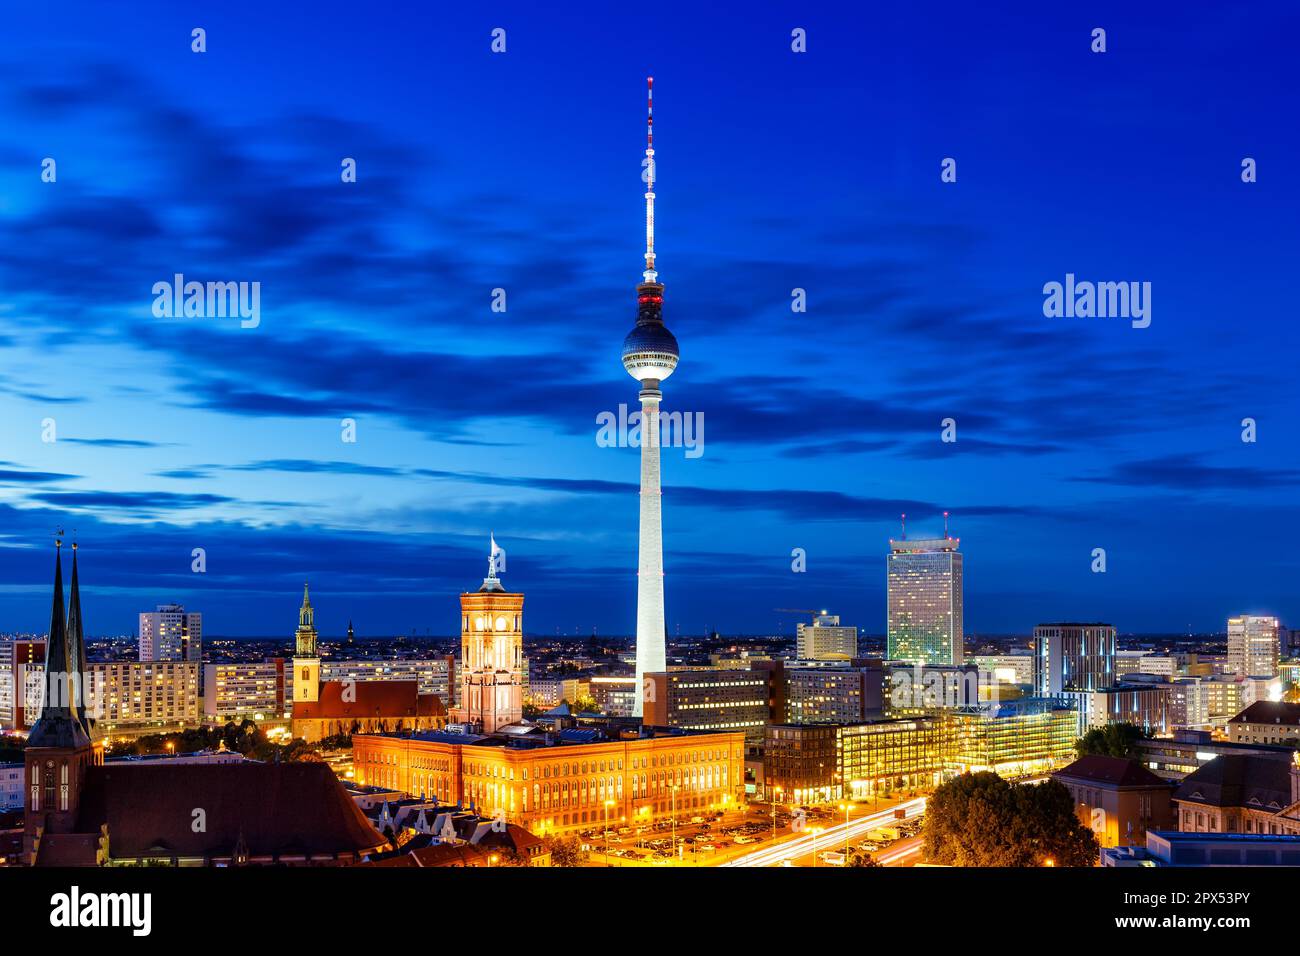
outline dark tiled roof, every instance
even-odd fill
[[[1099,755],[1085,755],[1052,775],[1086,781],[1099,785],[1109,785],[1119,787],[1154,786],[1168,786],[1167,782],[1135,760]]]
[[[294,702],[293,707],[294,720],[313,719],[332,719],[336,720],[377,718],[404,719],[416,717],[444,716],[446,712],[442,699],[436,694],[418,694],[418,681],[328,681],[320,683],[318,702]],[[345,686],[352,688],[353,701],[344,701]]]
[[[1256,701],[1230,719],[1228,723],[1241,724],[1261,724],[1300,725],[1300,703],[1265,701]]]
[[[1269,757],[1231,754],[1219,756],[1184,778],[1174,795],[1174,800],[1199,803],[1219,807],[1252,807],[1265,810],[1279,810],[1291,805],[1290,763]]]
[[[36,865],[43,867],[80,867],[97,865],[98,846],[101,833],[87,833],[58,834],[46,833],[42,835],[38,851]]]
[[[229,856],[242,835],[249,856],[346,854],[366,851],[384,842],[324,762],[268,763],[247,762],[238,764],[110,765],[89,768],[78,819],[78,832],[98,834],[101,824],[108,823],[110,854],[117,859],[156,855],[194,857]],[[195,809],[206,813],[206,832],[194,833]]]

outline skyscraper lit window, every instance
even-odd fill
[[[887,657],[892,660],[905,660],[928,664],[959,664],[963,658],[963,556],[958,552],[959,538],[945,537],[936,539],[892,540],[888,564],[888,616]]]

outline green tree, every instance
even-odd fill
[[[926,859],[933,863],[965,867],[1094,866],[1100,850],[1095,835],[1078,821],[1070,792],[1056,781],[1012,785],[991,771],[963,775],[939,787],[927,803],[924,832]]]
[[[1135,755],[1137,742],[1145,737],[1142,729],[1130,723],[1117,723],[1091,729],[1075,742],[1075,753],[1080,757],[1087,755],[1099,755],[1123,758],[1130,758]]]
[[[543,838],[546,849],[551,853],[552,866],[563,867],[578,867],[586,864],[589,854],[581,849],[581,841],[576,837],[547,836]]]
[[[525,703],[522,707],[522,715],[525,719],[534,720],[543,713],[540,707],[531,703]]]

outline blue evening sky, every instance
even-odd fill
[[[663,451],[669,631],[792,632],[795,617],[774,607],[828,607],[872,634],[884,631],[884,555],[903,511],[913,534],[938,531],[946,508],[966,556],[966,631],[1024,632],[1043,619],[1106,619],[1125,631],[1220,630],[1227,615],[1255,611],[1298,621],[1296,346],[1298,16],[1291,4],[817,4],[449,4],[167,1],[4,5],[0,50],[0,631],[45,628],[53,529],[77,529],[90,632],[132,632],[137,612],[173,600],[205,613],[209,634],[288,634],[308,576],[324,633],[454,632],[457,594],[484,576],[490,530],[507,551],[506,586],[524,591],[529,632],[628,634],[634,624],[638,451],[596,445],[596,416],[637,396],[618,359],[641,269],[644,76],[655,74],[659,267],[682,364],[665,385],[665,409],[704,413],[704,456]],[[1044,317],[1042,286],[1066,277],[1152,283],[1150,328],[1117,319]],[[173,277],[261,283],[261,321],[154,318],[152,285]],[[191,28],[207,29],[207,53],[191,53]],[[358,182],[340,182],[342,158],[357,159]],[[1107,29],[1107,53],[1090,52],[1092,28]],[[1243,157],[1258,161],[1258,183],[1241,182]],[[207,573],[191,573],[191,549],[206,549]],[[957,420],[957,443],[940,442],[942,419]],[[957,159],[957,182],[939,181],[944,157]],[[807,312],[791,312],[791,289],[806,289]],[[1093,548],[1106,549],[1107,573],[1091,573]],[[807,30],[807,53],[791,52],[793,28]],[[357,442],[342,442],[340,419],[357,421]],[[807,572],[791,571],[791,549],[806,549]],[[489,50],[494,27],[506,29],[506,53]],[[1241,441],[1244,417],[1257,420],[1258,442]],[[41,182],[43,158],[56,159],[57,182]],[[492,312],[492,289],[506,289],[508,311]]]

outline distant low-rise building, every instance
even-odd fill
[[[1242,754],[1225,754],[1217,757],[1185,778],[1174,793],[1178,828],[1183,831],[1220,833],[1289,834],[1300,835],[1300,765],[1270,757]]]
[[[24,763],[6,763],[0,765],[0,811],[21,808],[24,802]]]
[[[1031,654],[1006,654],[1004,655],[977,655],[966,658],[969,662],[975,664],[980,673],[989,675],[994,683],[1014,686],[1029,685],[1033,684],[1034,658]]]
[[[1164,779],[1181,780],[1222,754],[1248,754],[1286,762],[1291,760],[1293,755],[1291,748],[1236,743],[1215,739],[1210,731],[1179,730],[1170,738],[1145,738],[1137,741],[1135,757],[1149,769]]]
[[[799,660],[851,660],[858,655],[858,639],[857,628],[853,626],[841,626],[839,616],[829,614],[823,611],[810,623],[800,622],[797,627],[796,649]]]
[[[1230,740],[1240,743],[1261,744],[1294,747],[1300,746],[1300,703],[1291,703],[1276,701],[1256,701],[1227,721],[1226,728]]]
[[[1145,867],[1300,866],[1300,837],[1294,836],[1224,833],[1192,833],[1154,830],[1148,832],[1145,846],[1119,846],[1101,850],[1101,865],[1107,867]]]

